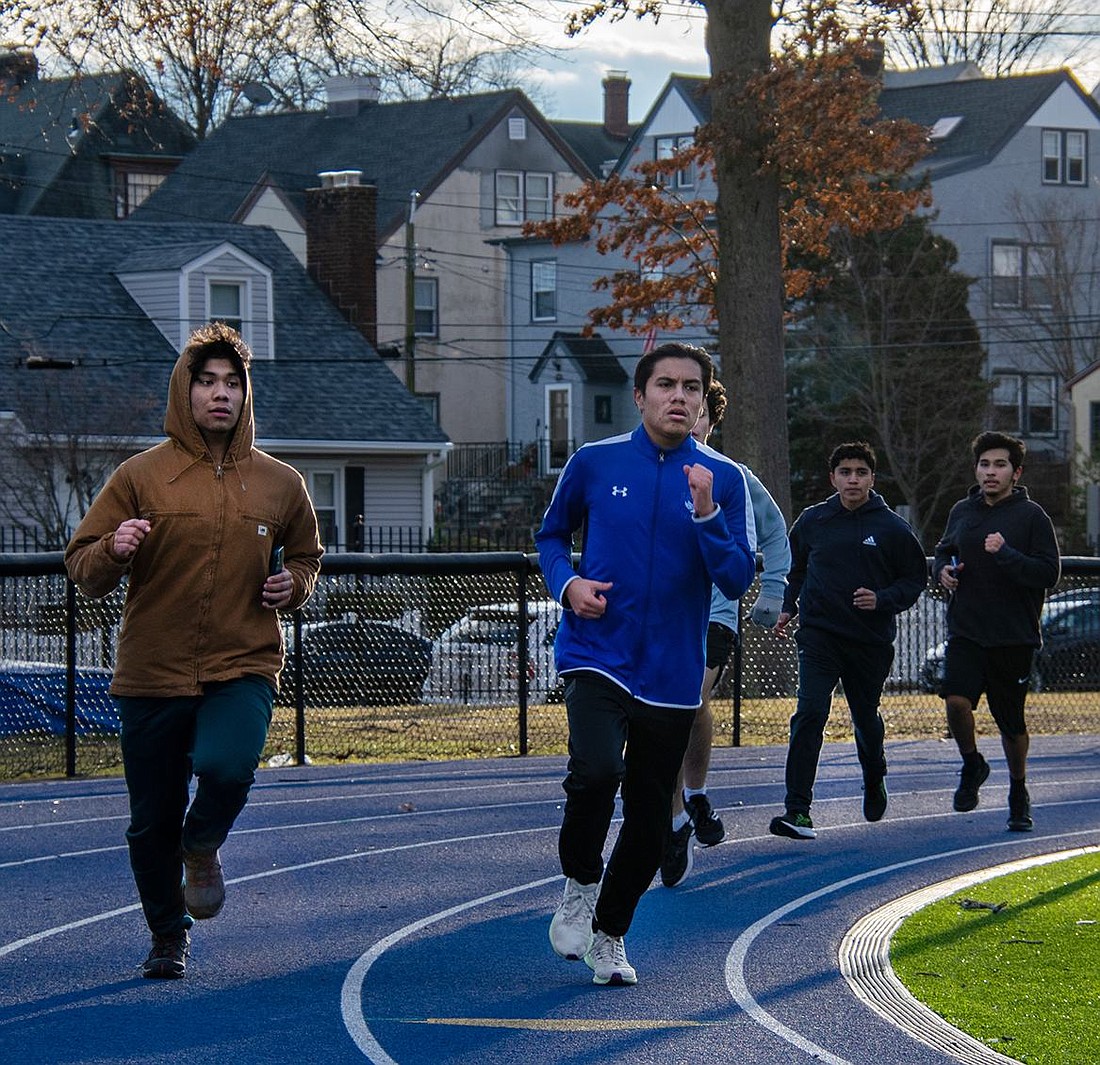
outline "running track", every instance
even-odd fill
[[[67,1063],[449,1063],[558,1065],[723,1062],[906,1065],[974,1059],[920,1042],[872,1010],[842,977],[837,959],[846,933],[861,917],[912,891],[989,866],[1100,842],[1100,738],[1034,738],[1029,773],[1036,825],[1031,835],[1005,831],[1007,776],[997,741],[981,741],[994,769],[973,814],[950,812],[958,765],[952,744],[934,741],[888,744],[890,807],[883,823],[868,826],[860,816],[860,775],[852,745],[825,745],[815,802],[816,841],[797,842],[769,836],[766,823],[781,808],[784,747],[717,749],[709,789],[727,827],[727,843],[697,852],[694,873],[676,890],[655,886],[643,899],[626,945],[640,980],[634,988],[597,988],[583,963],[563,963],[549,949],[547,923],[562,889],[555,858],[564,758],[264,770],[223,853],[229,897],[221,916],[196,926],[186,980],[144,981],[137,970],[148,946],[124,851],[126,795],[119,779],[0,785],[0,1062]]]

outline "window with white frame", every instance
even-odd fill
[[[1053,304],[1053,284],[1055,275],[1056,251],[1053,245],[994,242],[991,249],[991,301],[994,307],[1013,307],[1050,308]]]
[[[656,138],[655,147],[655,156],[656,160],[670,159],[678,152],[693,145],[695,139],[691,136],[668,136]],[[694,164],[690,164],[685,168],[678,171],[675,176],[674,184],[676,188],[689,188],[695,185],[695,171]]]
[[[1042,133],[1042,180],[1044,184],[1059,184],[1082,186],[1087,185],[1087,131],[1077,130],[1045,129]]]
[[[327,548],[339,548],[340,510],[339,501],[340,471],[336,469],[326,469],[318,468],[303,471],[311,501],[316,512],[321,543]]]
[[[208,320],[222,322],[243,334],[245,296],[243,283],[227,281],[209,281],[208,286]]]
[[[1057,377],[1052,374],[1006,372],[994,374],[992,395],[993,409],[993,428],[1026,436],[1051,436],[1057,431]]]
[[[519,225],[526,221],[538,221],[553,217],[553,175],[549,173],[504,170],[495,172],[495,220],[497,225]]]
[[[533,321],[550,321],[556,319],[556,297],[557,291],[556,260],[537,260],[531,262],[531,317]]]
[[[525,174],[524,186],[525,192],[525,218],[530,221],[546,220],[552,217],[553,195],[552,175],[548,173],[538,173],[532,172]]]
[[[433,337],[438,336],[438,278],[416,278],[414,282],[414,332],[416,336]]]

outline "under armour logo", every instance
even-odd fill
[[[873,535],[870,535],[862,541],[863,545],[872,546],[877,546],[876,542]]]
[[[628,492],[627,486],[612,486],[612,495],[626,497]]]

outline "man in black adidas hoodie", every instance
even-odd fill
[[[984,431],[972,443],[977,483],[951,510],[943,536],[935,549],[933,576],[951,595],[947,611],[948,635],[943,686],[947,721],[964,762],[954,799],[954,810],[966,812],[978,806],[978,789],[990,774],[990,767],[976,747],[974,710],[983,691],[999,732],[1010,775],[1008,829],[1028,832],[1033,826],[1026,783],[1026,762],[1029,745],[1024,709],[1034,654],[1041,644],[1040,616],[1046,593],[1060,578],[1060,555],[1050,516],[1017,484],[1023,469],[1025,446],[1022,441],[1002,433]]]
[[[875,453],[869,444],[861,442],[840,444],[829,458],[830,480],[837,493],[802,512],[789,532],[792,560],[783,607],[774,631],[781,636],[796,613],[799,668],[798,702],[791,723],[787,760],[785,813],[771,820],[770,832],[795,839],[812,839],[816,834],[809,814],[823,736],[836,683],[841,680],[850,712],[864,781],[863,816],[869,821],[881,820],[887,805],[884,723],[878,709],[883,688],[893,662],[897,615],[913,605],[927,586],[927,562],[921,546],[909,525],[874,490]]]

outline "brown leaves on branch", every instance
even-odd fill
[[[837,267],[829,238],[838,230],[857,235],[896,227],[915,209],[930,202],[927,189],[911,177],[927,150],[927,130],[910,122],[882,120],[877,103],[881,83],[873,68],[879,52],[867,42],[839,36],[837,24],[818,25],[791,39],[768,72],[752,81],[746,92],[766,101],[767,128],[755,132],[767,147],[763,165],[777,170],[782,188],[781,235],[787,302],[803,299],[827,283]],[[640,333],[650,328],[677,329],[688,316],[712,321],[719,256],[711,200],[683,198],[677,191],[676,173],[695,170],[690,192],[700,188],[700,177],[711,177],[704,187],[713,188],[713,150],[721,137],[729,148],[733,132],[720,118],[698,129],[695,144],[666,159],[641,161],[625,174],[590,182],[560,201],[567,214],[525,227],[525,234],[559,243],[592,240],[601,253],[618,252],[634,266],[600,278],[595,286],[610,293],[610,302],[590,312],[589,330],[604,326]]]

